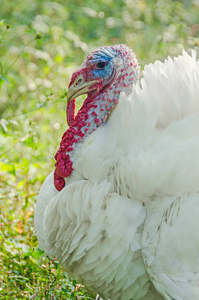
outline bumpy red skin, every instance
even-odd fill
[[[88,96],[83,105],[74,120],[75,106],[75,102],[70,100],[67,109],[67,120],[70,126],[68,130],[63,134],[61,144],[60,142],[60,147],[55,156],[56,161],[55,166],[56,168],[54,172],[54,184],[57,190],[60,191],[64,188],[65,184],[64,178],[69,177],[73,170],[72,163],[70,157],[70,153],[73,149],[73,143],[80,143],[85,134],[82,130],[88,123],[88,117],[89,119],[88,111],[92,108],[98,107],[93,104],[95,97],[103,87],[103,83],[100,79],[97,85],[95,82],[95,90],[88,93]],[[83,68],[74,73],[72,77],[70,82],[69,87],[80,74],[82,74],[86,82],[93,80],[91,71],[92,66],[91,68]]]
[[[74,119],[75,115],[75,99],[73,100],[68,102],[67,104],[67,108],[66,112],[67,122],[70,127]]]

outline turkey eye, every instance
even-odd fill
[[[103,67],[105,67],[107,63],[106,62],[102,62],[102,61],[98,63],[97,62],[96,67],[97,69],[101,69],[101,70],[105,68]]]

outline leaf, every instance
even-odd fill
[[[0,27],[5,25],[5,19],[1,19],[3,20],[0,20]]]
[[[44,105],[43,103],[42,103],[36,103],[36,108],[38,109],[45,106]]]
[[[6,119],[1,119],[0,122],[0,124],[3,128],[6,133],[8,129],[7,130],[8,121],[4,120]],[[0,81],[0,85],[1,87],[1,83]]]
[[[34,28],[30,28],[25,31],[31,34],[35,34],[34,35],[36,34],[36,30]]]
[[[0,81],[0,90],[4,82],[1,78]]]
[[[30,139],[30,135],[28,133],[27,135],[21,138],[20,141],[23,142],[27,140],[29,137]]]
[[[38,259],[42,257],[44,253],[44,251],[43,251],[38,248],[36,248],[32,253],[32,257],[35,257],[33,258]]]
[[[1,75],[3,72],[3,66],[1,62],[0,63],[0,67]]]
[[[11,164],[2,162],[1,160],[0,163],[0,169],[1,171],[5,171],[11,174],[14,174],[15,176],[15,166]]]
[[[5,81],[6,83],[10,84],[9,80],[3,75],[0,75],[1,80]]]
[[[17,126],[18,126],[18,122],[14,120],[9,120],[9,123],[14,125]]]

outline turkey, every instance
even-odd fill
[[[44,250],[49,256],[58,259],[69,275],[85,285],[91,293],[100,295],[103,299],[120,300],[182,300],[199,299],[199,142],[199,63],[193,50],[191,55],[184,51],[181,56],[145,66],[142,80],[138,83],[140,69],[134,53],[124,45],[100,47],[88,55],[81,68],[72,75],[68,90],[67,119],[70,126],[64,134],[55,158],[55,169],[46,179],[41,188],[35,210],[35,225],[40,249]],[[75,97],[87,93],[87,97],[78,113],[74,117]]]

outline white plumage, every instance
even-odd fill
[[[54,186],[53,173],[48,176],[41,189],[35,210],[35,225],[40,247],[49,255],[58,259],[70,275],[80,281],[93,293],[99,293],[103,299],[142,300],[154,300],[169,299],[182,300],[199,299],[199,154],[199,63],[193,50],[191,57],[184,50],[181,56],[173,59],[169,58],[163,63],[158,61],[145,67],[140,88],[138,84],[134,85],[133,92],[128,96],[124,93],[120,94],[119,103],[112,112],[107,122],[88,135],[73,156],[73,173],[65,180],[66,186],[59,192]]]

